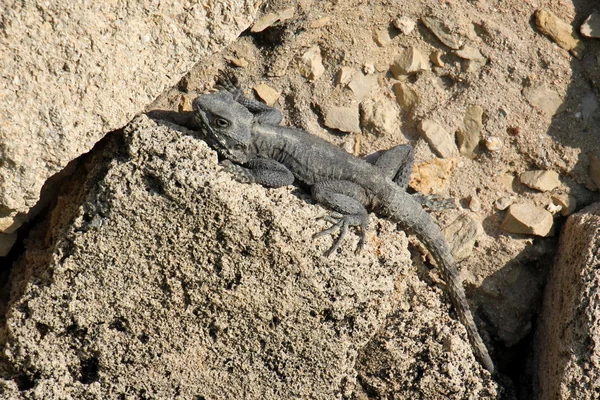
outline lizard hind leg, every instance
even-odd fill
[[[313,235],[313,239],[326,235],[332,235],[339,230],[339,233],[333,244],[324,254],[327,257],[334,253],[339,247],[347,233],[349,227],[359,227],[359,241],[355,252],[357,253],[361,251],[365,243],[365,237],[368,221],[368,214],[364,206],[366,203],[366,195],[363,189],[358,185],[352,182],[346,181],[325,181],[313,185],[312,190],[312,196],[317,202],[335,210],[322,218],[332,224],[332,226],[324,230]]]

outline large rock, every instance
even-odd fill
[[[421,392],[420,398],[439,398],[439,393],[469,393],[495,399],[497,386],[474,358],[463,326],[449,314],[449,301],[442,291],[419,279],[410,262],[406,237],[390,222],[372,217],[378,229],[369,231],[365,250],[358,256],[352,254],[358,238],[350,233],[337,255],[325,259],[321,253],[331,245],[330,237],[312,241],[311,235],[328,224],[314,220],[324,212],[292,187],[271,189],[236,182],[218,166],[216,154],[190,132],[173,130],[141,117],[125,130],[124,139],[116,135],[106,142],[106,154],[95,154],[79,171],[91,170],[86,176],[76,175],[45,223],[29,240],[29,248],[11,274],[12,290],[6,324],[1,331],[2,350],[0,392],[14,399],[85,398],[334,399],[360,391],[356,384],[357,369],[363,375],[360,380],[374,386],[382,374],[363,365],[385,365],[394,358],[390,387],[401,397]],[[374,337],[387,323],[390,347]],[[387,318],[395,304],[399,309],[397,315]]]
[[[537,387],[535,391],[540,399],[552,399],[559,400],[576,399],[580,400],[597,399],[600,373],[600,299],[598,295],[600,288],[600,202],[569,217],[561,233],[561,239],[558,251],[558,257],[548,276],[541,321],[537,329],[536,338],[536,353]]]
[[[48,178],[64,168],[68,162],[88,151],[105,133],[122,127],[169,86],[174,85],[194,64],[223,47],[251,24],[261,0],[225,0],[192,2],[172,0],[158,2],[140,1],[130,4],[122,2],[22,1],[7,0],[0,3],[0,85],[2,92],[0,109],[0,227],[20,225],[38,200],[42,186]]]

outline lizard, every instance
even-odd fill
[[[395,146],[370,162],[353,155],[325,140],[295,127],[281,126],[282,116],[280,111],[263,103],[246,98],[231,76],[222,76],[218,84],[219,91],[198,96],[192,103],[191,121],[185,124],[202,133],[203,139],[224,159],[221,163],[238,181],[257,183],[267,187],[291,186],[296,180],[308,186],[314,200],[333,211],[324,218],[333,225],[312,237],[339,234],[324,256],[329,256],[336,252],[350,227],[357,227],[359,237],[356,252],[363,250],[368,221],[368,210],[399,224],[413,233],[427,248],[441,273],[451,300],[461,322],[465,327],[476,358],[490,373],[494,373],[494,364],[477,328],[458,275],[457,265],[441,230],[417,200],[406,191],[412,166],[412,147],[408,145]]]

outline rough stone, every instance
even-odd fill
[[[593,155],[590,160],[589,173],[590,177],[596,186],[596,189],[600,191],[600,155]]]
[[[464,72],[475,72],[485,65],[488,61],[487,58],[482,55],[478,49],[470,46],[465,46],[459,50],[455,51],[456,55],[461,58],[465,61],[462,68]]]
[[[277,13],[270,13],[266,14],[257,20],[252,26],[250,30],[251,32],[256,33],[261,32],[268,28],[274,24],[279,21],[284,21],[293,17],[295,13],[295,7],[291,7],[281,11]]]
[[[389,44],[392,40],[389,33],[387,29],[376,29],[373,33],[373,39],[376,43],[378,46],[383,47]]]
[[[463,121],[463,126],[456,133],[458,147],[461,154],[467,157],[471,158],[475,157],[475,152],[481,140],[482,136],[483,122],[482,124],[483,108],[477,105],[472,105],[467,108]]]
[[[279,98],[281,93],[275,89],[263,83],[257,85],[253,88],[259,98],[267,105],[272,106],[276,103]]]
[[[428,161],[414,165],[410,179],[409,186],[419,193],[426,194],[437,194],[443,191],[448,183],[453,170],[456,164],[455,159],[444,159],[434,158]]]
[[[549,37],[560,47],[571,52],[574,55],[578,57],[582,57],[585,46],[577,36],[572,26],[568,23],[560,19],[560,18],[550,11],[545,9],[540,9],[535,12],[536,24],[539,31]]]
[[[441,20],[437,18],[428,16],[421,17],[421,20],[426,27],[445,45],[452,49],[456,50],[460,49],[462,45],[462,41],[459,36],[453,34],[450,28]]]
[[[373,89],[377,84],[377,78],[372,75],[365,75],[361,73],[357,73],[353,75],[348,84],[348,86],[352,91],[356,99],[360,101],[364,99],[370,95]]]
[[[462,325],[454,317],[446,296],[420,279],[410,261],[406,236],[391,222],[374,218],[377,229],[368,232],[366,247],[359,256],[353,254],[358,238],[350,234],[334,257],[323,258],[321,253],[331,245],[330,237],[312,241],[311,234],[327,226],[323,221],[306,230],[324,210],[306,201],[291,187],[270,190],[257,185],[240,184],[218,166],[218,156],[188,130],[173,130],[141,117],[125,129],[124,136],[104,143],[107,154],[93,153],[89,171],[75,176],[57,198],[59,202],[51,212],[52,223],[38,227],[30,238],[29,249],[12,271],[10,307],[1,334],[4,341],[0,385],[4,398],[191,398],[267,400],[301,398],[322,400],[350,397],[359,386],[356,381],[378,379],[369,367],[388,361],[384,353],[370,351],[383,340],[374,334],[387,331],[385,324],[397,298],[407,305],[393,314],[394,326],[410,324],[411,329],[398,329],[390,340],[390,349],[402,349],[402,358],[394,361],[394,385],[401,399],[414,389],[416,377],[428,379],[427,398],[435,398],[435,393],[457,393],[492,399],[497,397],[497,385],[475,360]],[[22,382],[35,382],[33,387],[23,386]]]
[[[598,398],[598,376],[600,376],[600,327],[597,321],[600,317],[600,301],[598,295],[600,288],[600,203],[596,203],[569,217],[563,227],[556,259],[550,270],[545,291],[541,316],[535,335],[535,371],[534,390],[540,399],[566,400],[571,399],[591,400]]]
[[[563,100],[557,92],[551,89],[544,83],[536,85],[523,89],[523,95],[532,106],[536,107],[546,114],[552,116],[557,114],[565,110],[566,106],[563,101]]]
[[[522,234],[530,234],[545,237],[553,234],[553,218],[552,214],[543,208],[528,204],[514,204],[509,207],[506,215],[501,225],[501,229],[509,233]]]
[[[580,28],[580,32],[583,36],[591,38],[600,38],[600,13],[592,13],[584,22]]]
[[[319,46],[315,45],[305,52],[301,58],[299,64],[299,69],[302,76],[307,79],[311,81],[316,79],[320,77],[325,71],[322,61],[321,51]]]
[[[5,257],[9,253],[16,241],[18,236],[16,232],[14,233],[0,233],[0,257]]]
[[[495,152],[499,151],[502,147],[503,143],[501,139],[495,136],[486,137],[484,141],[486,149],[491,152]]]
[[[506,210],[509,206],[513,204],[515,200],[515,196],[503,196],[499,198],[494,202],[495,209],[499,210]]]
[[[399,16],[393,20],[393,26],[400,30],[403,34],[408,35],[413,31],[416,26],[416,24],[413,20],[408,17],[404,16]]]
[[[566,194],[556,194],[551,197],[553,204],[561,207],[561,215],[566,216],[571,215],[575,211],[576,207],[576,198],[572,195]]]
[[[323,17],[311,22],[309,26],[310,28],[315,29],[323,27],[329,24],[331,20],[331,17],[327,16],[325,17]]]
[[[447,158],[456,156],[457,150],[452,136],[442,126],[430,119],[420,120],[418,127],[419,132],[424,139],[428,142],[434,152],[443,158]]]
[[[472,252],[478,237],[483,231],[481,223],[471,217],[467,214],[463,214],[443,229],[444,235],[451,249],[453,255],[456,261],[461,261],[469,257]]]
[[[346,107],[335,106],[328,109],[325,116],[324,121],[325,126],[332,129],[336,129],[343,132],[353,133],[360,132],[359,113],[358,105],[354,106]]]
[[[445,65],[444,61],[442,60],[442,56],[445,54],[440,51],[435,51],[431,53],[429,57],[431,62],[436,66],[439,67],[444,67]]]
[[[400,123],[398,115],[399,111],[392,101],[384,97],[379,99],[367,99],[360,104],[361,127],[367,132],[373,133],[379,135],[392,135],[399,131]]]
[[[408,48],[402,49],[398,57],[394,61],[390,67],[390,70],[395,79],[399,79],[404,75],[409,75],[424,71],[431,70],[428,58],[415,47],[410,47]]]
[[[558,173],[554,171],[548,170],[533,170],[521,173],[519,177],[520,182],[531,188],[541,191],[550,191],[560,186],[560,182]]]
[[[410,113],[419,102],[419,96],[416,90],[409,84],[405,82],[401,81],[397,82],[393,85],[393,90],[396,96],[396,100],[403,110]]]
[[[478,212],[481,211],[481,201],[477,195],[472,195],[470,197],[468,206],[470,210],[474,212]]]
[[[0,208],[5,216],[25,215],[37,202],[43,184],[75,158],[88,151],[108,132],[122,127],[168,87],[172,87],[198,62],[224,47],[250,25],[261,1],[220,0],[191,3],[173,0],[157,2],[141,1],[132,6],[121,2],[94,3],[62,1],[7,1],[0,2],[0,59],[2,98],[0,102],[0,140],[2,147],[0,170]]]
[[[341,67],[336,76],[336,85],[346,85],[350,82],[352,78],[357,72],[354,68],[350,67]]]

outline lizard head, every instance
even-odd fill
[[[207,143],[223,157],[232,161],[242,163],[250,159],[249,149],[252,142],[251,130],[253,115],[250,111],[235,100],[232,94],[227,91],[222,91],[199,96],[193,102],[194,115]]]

